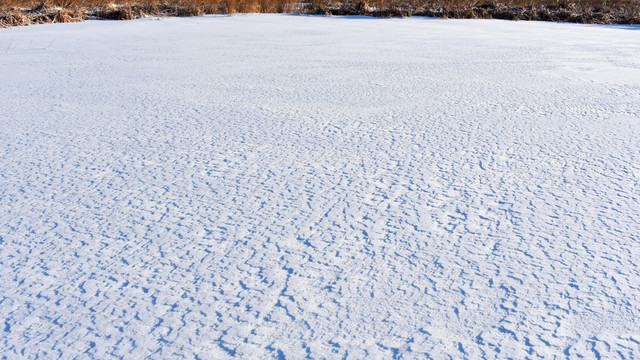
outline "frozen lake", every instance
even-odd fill
[[[97,358],[277,359],[502,358],[640,358],[640,27],[469,20],[335,18],[276,15],[241,16],[151,19],[122,22],[98,21],[2,29],[0,33],[0,316],[0,354],[12,358]]]

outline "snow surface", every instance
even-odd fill
[[[640,358],[640,27],[467,20],[334,18],[275,15],[255,15],[46,25],[0,29],[0,356],[15,358],[277,358],[282,359],[321,358]]]

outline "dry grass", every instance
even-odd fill
[[[73,22],[91,18],[121,20],[132,19],[148,16],[193,16],[205,14],[260,13],[295,13],[333,15],[364,15],[384,17],[395,16],[425,16],[445,18],[492,18],[518,20],[562,21],[582,23],[621,24],[640,24],[640,0],[576,0],[572,1],[556,0],[308,0],[302,3],[291,0],[43,0],[0,0],[0,27],[25,25],[52,22]]]

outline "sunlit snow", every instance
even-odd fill
[[[640,358],[640,27],[462,20],[337,18],[277,15],[227,16],[45,25],[0,29],[0,358],[83,358],[292,359],[553,358]]]

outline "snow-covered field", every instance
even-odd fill
[[[0,29],[0,358],[154,358],[220,359],[234,356],[247,359],[356,358],[640,358],[640,28],[521,22],[301,17],[280,14],[45,25]]]

